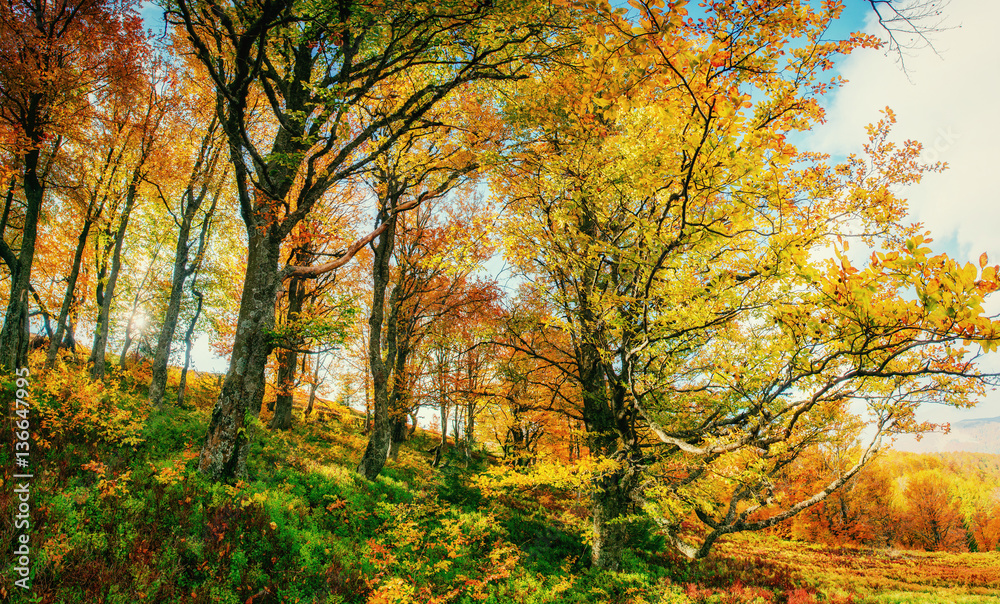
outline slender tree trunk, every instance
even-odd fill
[[[187,376],[190,365],[194,331],[202,309],[203,303],[203,293],[193,288],[195,287],[192,283],[192,292],[197,299],[197,302],[195,311],[185,335],[185,357],[183,366],[181,371],[177,397],[177,405],[182,407],[186,393]]]
[[[171,345],[178,321],[183,293],[184,282],[187,276],[188,242],[190,231],[191,221],[185,219],[181,225],[178,236],[173,267],[170,294],[163,324],[158,337],[157,345],[151,370],[151,381],[148,396],[151,405],[155,408],[161,408],[166,386]]]
[[[440,424],[441,432],[439,445],[436,447],[435,456],[431,466],[435,467],[439,467],[447,451],[448,425],[448,405],[447,400],[443,392],[441,392],[439,402]]]
[[[287,430],[292,427],[293,395],[295,385],[297,358],[297,351],[287,349],[280,349],[278,353],[278,372],[277,381],[278,385],[274,413],[269,428],[274,429]],[[306,294],[304,281],[297,279],[292,279],[288,286],[288,305],[286,313],[286,325],[293,324],[299,320]]]
[[[9,217],[13,202],[17,181],[16,175],[11,177],[5,197],[5,201],[3,213],[0,217],[0,239],[2,239],[7,227]]]
[[[209,226],[221,193],[221,183],[217,186],[212,203],[206,213],[200,232],[198,249],[193,266],[189,266],[191,227],[209,189],[207,180],[197,183],[199,177],[211,179],[220,153],[212,149],[213,137],[219,124],[214,117],[202,142],[199,157],[185,190],[181,197],[181,214],[172,273],[170,294],[164,320],[158,338],[152,366],[152,372],[148,398],[153,408],[161,408],[166,387],[170,353],[180,311],[182,296],[186,278],[198,268],[207,240]]]
[[[23,187],[26,201],[26,210],[19,252],[15,266],[11,267],[11,287],[2,329],[0,329],[0,369],[12,372],[26,363],[30,332],[29,325],[29,287],[37,234],[37,229],[41,206],[44,195],[44,187],[38,176],[39,149],[35,147],[25,155]],[[1,243],[7,257],[10,253],[5,243]]]
[[[470,458],[473,449],[475,445],[475,401],[471,401],[467,404],[465,434],[465,452],[466,458]]]
[[[41,315],[43,320],[43,328],[47,337],[51,340],[53,337],[53,331],[51,327],[51,316],[46,309],[44,304],[34,287],[29,284],[29,289],[34,299],[38,309],[37,313],[29,313],[29,317],[36,315]]]
[[[53,367],[58,353],[58,349],[66,333],[66,325],[75,295],[75,291],[90,230],[93,223],[93,218],[88,210],[88,214],[84,221],[83,227],[78,238],[78,244],[75,251],[70,273],[67,280],[67,285],[57,322],[55,334],[50,342],[46,357],[45,367],[49,369]]]
[[[392,430],[390,412],[389,372],[392,371],[395,352],[395,333],[390,333],[386,339],[388,363],[383,357],[381,348],[382,336],[382,328],[385,317],[385,294],[389,281],[389,263],[394,247],[396,217],[393,215],[386,219],[392,222],[379,237],[375,250],[373,268],[373,300],[369,322],[369,365],[371,370],[373,393],[373,420],[368,443],[356,471],[370,480],[374,480],[380,472],[387,459],[392,440]]]
[[[276,293],[280,284],[279,263],[280,240],[267,234],[261,234],[255,226],[248,226],[249,248],[247,271],[241,301],[231,363],[212,415],[199,461],[199,470],[217,482],[245,474],[248,446],[253,439],[254,423],[247,420],[258,417],[263,400],[265,367],[272,348],[271,332],[274,326]]]
[[[119,227],[116,233],[114,247],[107,284],[104,289],[98,317],[94,341],[89,361],[92,365],[91,372],[91,378],[95,380],[103,380],[106,369],[106,360],[105,355],[108,341],[110,322],[110,313],[117,281],[121,265],[121,253],[130,215],[138,196],[138,183],[141,170],[137,167],[133,173],[132,181],[129,185],[125,204],[120,219]]]
[[[312,413],[319,383],[318,379],[320,370],[320,363],[321,359],[319,354],[316,354],[315,365],[312,383],[310,385],[310,389],[308,403],[305,412],[305,416],[307,417]]]
[[[371,365],[369,362],[364,362],[364,393],[365,399],[364,403],[365,413],[365,421],[362,433],[366,435],[370,433],[372,418],[372,411],[373,407],[372,400],[372,388]],[[364,341],[366,351],[371,343]]]

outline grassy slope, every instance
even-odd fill
[[[3,559],[0,600],[43,602],[253,602],[457,602],[779,603],[838,602],[1000,602],[1000,555],[881,552],[817,546],[758,537],[741,537],[719,545],[717,554],[697,564],[662,553],[658,539],[645,537],[621,574],[586,569],[586,515],[575,500],[555,491],[485,499],[467,480],[481,462],[466,470],[459,459],[440,472],[428,467],[426,436],[419,435],[374,483],[361,480],[352,470],[365,439],[354,427],[336,420],[326,424],[298,422],[288,435],[258,430],[247,478],[234,485],[208,485],[195,470],[197,444],[204,433],[213,393],[213,376],[200,376],[194,387],[198,406],[148,417],[143,405],[142,376],[121,375],[112,389],[89,389],[82,377],[69,369],[34,385],[33,423],[41,430],[34,461],[42,466],[33,484],[33,587],[31,595],[11,586],[13,562]],[[9,443],[0,454],[5,473],[0,509],[12,509]],[[0,543],[14,538],[10,513],[2,515]]]

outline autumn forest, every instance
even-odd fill
[[[0,394],[4,404],[0,601],[170,603],[603,603],[746,604],[998,602],[1000,589],[1000,454],[893,451],[895,438],[948,428],[921,417],[921,406],[972,408],[1000,382],[989,364],[1000,341],[1000,318],[991,314],[1000,270],[984,252],[969,263],[941,251],[930,226],[913,222],[904,191],[948,166],[925,158],[920,143],[895,134],[896,114],[886,106],[850,155],[811,146],[806,135],[825,122],[828,98],[847,85],[837,66],[854,52],[902,52],[901,26],[920,33],[925,13],[874,0],[861,1],[883,24],[880,34],[840,34],[841,1],[407,0],[0,0],[0,305]]]

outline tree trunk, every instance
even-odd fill
[[[151,370],[151,381],[148,396],[151,405],[155,408],[161,408],[166,386],[169,360],[173,338],[177,326],[183,294],[184,283],[188,274],[187,270],[188,242],[190,231],[191,221],[185,216],[179,230],[172,273],[171,288],[163,323],[157,341],[157,345]]]
[[[310,389],[307,407],[304,414],[307,418],[312,413],[319,383],[318,377],[320,370],[320,364],[321,358],[319,354],[316,354],[315,365],[312,383],[310,385]]]
[[[386,218],[391,223],[379,237],[375,250],[373,266],[373,300],[369,322],[369,366],[371,370],[373,397],[373,419],[368,443],[356,471],[370,480],[374,480],[380,472],[387,459],[392,441],[392,430],[390,413],[389,372],[393,370],[396,343],[394,333],[390,333],[386,339],[386,356],[389,360],[383,359],[381,346],[383,325],[385,312],[385,294],[389,281],[389,263],[394,247],[396,215]],[[394,319],[390,316],[390,326]]]
[[[630,539],[629,526],[625,521],[629,513],[632,485],[627,469],[606,475],[595,481],[596,491],[592,497],[591,509],[593,533],[592,564],[598,568],[612,570],[620,570],[623,554],[627,547]]]
[[[132,181],[128,187],[126,201],[120,219],[119,227],[116,233],[112,261],[107,283],[104,289],[99,312],[93,345],[89,361],[92,365],[90,377],[94,380],[103,380],[106,369],[106,362],[105,355],[109,333],[111,306],[113,302],[115,288],[121,265],[121,252],[130,215],[138,196],[138,183],[140,175],[140,170],[137,166],[133,173]]]
[[[38,176],[39,150],[37,146],[25,155],[23,187],[26,201],[26,209],[20,247],[15,266],[11,267],[11,285],[8,304],[2,329],[0,329],[0,369],[12,372],[26,363],[30,332],[29,325],[29,285],[35,247],[40,209],[44,194],[44,187]],[[4,242],[5,257],[12,255]]]
[[[253,436],[254,422],[248,421],[259,416],[264,394],[264,375],[268,357],[272,350],[272,330],[274,325],[276,296],[280,278],[278,267],[280,239],[259,232],[256,227],[248,226],[249,242],[248,263],[234,343],[232,361],[213,412],[199,461],[199,470],[217,482],[244,475],[248,448]]]
[[[187,374],[189,369],[193,344],[193,334],[203,306],[203,293],[193,288],[195,287],[192,283],[192,291],[197,299],[196,309],[185,335],[185,354],[184,363],[181,371],[177,397],[177,405],[182,407],[186,392]]]
[[[598,359],[596,348],[590,344],[584,344],[580,353],[581,361],[585,424],[588,434],[588,446],[593,455],[617,460],[622,465],[615,471],[596,479],[593,485],[594,494],[591,503],[593,534],[592,564],[601,569],[620,570],[622,561],[622,554],[628,547],[630,532],[627,522],[636,485],[636,474],[631,466],[631,457],[640,454],[636,447],[636,441],[629,427],[624,403],[626,394],[621,384],[608,384]]]
[[[401,444],[407,440],[406,415],[397,415],[392,418],[391,427],[391,441],[388,458],[394,461],[398,460],[398,454]]]
[[[447,452],[448,440],[448,431],[447,427],[448,417],[448,403],[445,395],[442,391],[439,395],[440,429],[441,431],[439,443],[435,450],[435,456],[432,462],[432,467],[439,467]],[[443,384],[443,380],[439,378],[439,382]]]
[[[67,282],[66,293],[63,300],[57,322],[55,334],[50,342],[46,357],[45,367],[49,370],[53,367],[58,354],[58,349],[66,334],[67,322],[72,304],[75,297],[75,288],[78,280],[83,258],[90,229],[93,223],[93,218],[89,211],[78,238],[78,244],[74,254],[73,262]]]
[[[157,343],[153,364],[148,398],[153,408],[161,408],[166,387],[169,360],[172,343],[178,320],[185,281],[198,267],[206,244],[210,220],[214,213],[221,191],[221,183],[216,189],[212,203],[205,216],[199,238],[199,246],[193,266],[188,266],[192,223],[208,191],[209,183],[204,181],[197,185],[196,181],[199,176],[210,180],[220,153],[210,150],[218,123],[214,117],[201,144],[199,159],[191,174],[187,187],[181,197],[181,215],[172,273],[170,297]],[[203,162],[207,156],[207,165],[202,173]],[[199,191],[195,193],[195,186],[200,186]]]
[[[278,361],[277,392],[273,417],[269,429],[287,430],[291,428],[297,359],[297,351],[289,349],[281,349],[278,353]],[[300,279],[293,279],[289,282],[288,291],[288,304],[286,314],[286,325],[292,325],[299,320],[306,294],[304,282]]]

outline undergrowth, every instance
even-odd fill
[[[751,604],[988,602],[1000,586],[998,554],[910,554],[895,557],[846,548],[825,548],[761,537],[745,537],[720,544],[716,554],[696,563],[666,553],[661,540],[647,530],[618,573],[589,567],[586,506],[571,493],[538,489],[498,498],[485,498],[470,478],[489,465],[485,455],[466,460],[456,452],[443,469],[431,468],[424,444],[404,449],[375,482],[365,481],[352,470],[366,441],[352,422],[315,423],[298,416],[291,433],[274,433],[261,429],[249,457],[247,476],[233,484],[210,484],[197,470],[198,451],[214,396],[212,376],[202,376],[192,407],[151,411],[134,375],[119,372],[102,384],[91,384],[81,370],[68,366],[34,380],[32,394],[34,436],[31,526],[31,591],[12,587],[14,560],[4,558],[0,598],[10,602],[199,603],[492,603]],[[10,440],[0,453],[4,469],[0,508],[13,509]],[[11,513],[0,520],[0,540],[12,544],[15,534]],[[13,384],[4,382],[3,400],[11,400]]]

